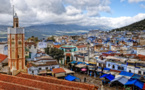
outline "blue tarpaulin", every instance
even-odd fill
[[[67,75],[65,78],[65,80],[72,81],[73,81],[77,78],[76,77],[71,75]]]
[[[102,69],[104,70],[108,70],[109,71],[111,69],[107,68]]]
[[[113,75],[109,74],[105,74],[99,77],[102,78],[104,77],[111,81],[112,80],[115,78]]]
[[[130,85],[134,84],[137,80],[136,79],[134,80],[128,80],[128,82],[124,85]]]
[[[72,61],[71,64],[77,63],[77,61]]]
[[[122,71],[121,71],[119,75],[121,75],[131,77],[133,76],[133,73]]]
[[[143,88],[144,84],[144,83],[136,79],[135,80],[131,79],[132,80],[128,80],[128,82],[124,85],[134,85],[140,88],[141,90]]]
[[[134,85],[140,88],[141,90],[143,88],[144,84],[143,82],[137,80]]]
[[[100,78],[106,77],[108,74],[102,74],[104,75],[100,76]]]
[[[132,78],[135,79],[140,79],[141,75],[135,74],[134,74]]]
[[[85,64],[85,62],[77,62],[77,64]]]

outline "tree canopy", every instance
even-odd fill
[[[55,48],[47,47],[46,49],[45,47],[45,52],[49,55],[55,59],[59,60],[58,61],[63,58],[64,58],[64,51],[57,48]]]

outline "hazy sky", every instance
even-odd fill
[[[15,5],[15,11],[17,12],[20,22],[20,26],[26,26],[40,24],[53,24],[51,23],[58,24],[75,24],[85,26],[94,26],[99,25],[108,26],[114,28],[121,27],[140,20],[145,19],[145,0],[0,0],[0,25],[12,25],[12,5]]]

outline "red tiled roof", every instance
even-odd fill
[[[56,48],[60,48],[62,46],[60,45],[55,45],[52,47]]]
[[[3,54],[0,54],[0,62],[1,62],[7,58],[7,56]]]
[[[61,73],[66,71],[62,68],[54,68],[56,69],[52,69],[53,73]]]
[[[88,46],[85,45],[81,45],[77,46],[77,48],[83,48]]]
[[[11,89],[16,90],[34,90],[39,89],[34,87],[29,87],[27,86],[14,83],[7,82],[3,81],[0,80],[0,90],[13,90]],[[40,87],[40,89],[41,89],[41,88]]]
[[[37,81],[38,80],[44,82],[50,83],[53,84],[57,84],[61,86],[62,86],[62,85],[67,87],[76,88],[76,87],[80,89],[81,90],[85,89],[86,90],[96,90],[99,88],[94,85],[84,83],[76,82],[71,82],[66,80],[58,79],[53,77],[47,76],[48,77],[33,75],[35,76],[24,73],[20,73],[16,76],[28,79],[36,80]],[[69,90],[67,89],[61,89],[64,90]]]
[[[82,88],[67,86],[54,83],[45,82],[38,79],[38,80],[28,78],[24,77],[12,76],[4,74],[0,74],[0,81],[6,82],[10,84],[12,83],[15,84],[24,85],[22,86],[37,88],[38,89],[49,90],[47,89],[52,90],[79,90]],[[3,88],[1,89],[6,88],[10,86],[2,86],[2,84],[0,84],[0,88],[3,87]],[[13,86],[11,86],[11,89],[13,89]],[[32,77],[34,76],[32,75],[31,75]],[[22,89],[17,89],[20,90]]]
[[[66,53],[66,56],[71,56],[71,53]]]
[[[139,58],[145,57],[145,55],[143,55],[139,54],[138,57],[141,57]]]
[[[138,55],[139,59],[142,59],[140,60],[145,61],[145,55],[138,54],[140,55]]]
[[[110,71],[115,72],[119,72],[120,73],[122,71],[114,70],[111,69]]]

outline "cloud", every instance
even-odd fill
[[[124,2],[126,0],[120,0],[120,2]]]
[[[136,3],[145,1],[145,0],[128,0],[129,3]]]
[[[145,5],[143,4],[140,5],[141,8],[145,8]]]
[[[67,0],[24,0],[0,0],[0,14],[1,20],[0,25],[12,25],[12,5],[15,5],[15,11],[17,12],[20,22],[20,26],[28,26],[40,24],[75,24],[83,26],[100,26],[105,27],[103,26],[114,28],[121,27],[132,23],[133,22],[138,21],[144,19],[145,15],[145,14],[141,13],[133,17],[119,17],[115,18],[107,17],[101,17],[100,14],[101,12],[110,13],[111,13],[111,9],[109,5],[110,5],[110,0]]]

